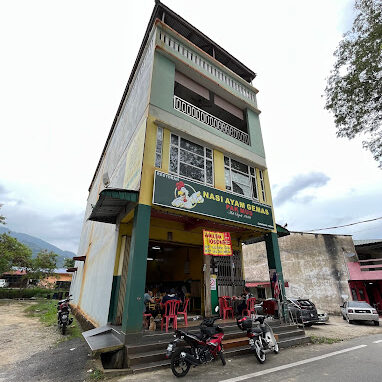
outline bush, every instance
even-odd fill
[[[38,288],[23,288],[19,289],[13,288],[0,288],[0,299],[23,299],[21,298],[27,299],[33,297],[38,297],[45,298],[49,295],[52,296],[55,291],[50,290],[52,289]]]

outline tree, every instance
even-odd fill
[[[6,218],[2,215],[0,213],[0,224],[6,225],[4,224],[6,224],[5,220]],[[3,205],[4,204],[0,204],[0,210],[1,208]]]
[[[363,146],[371,152],[375,160],[379,162],[379,167],[382,168],[382,131],[381,127],[382,113],[382,0],[356,0],[355,5],[356,15],[351,30],[345,33],[334,54],[336,61],[327,82],[326,91],[326,103],[325,108],[333,113],[338,137],[346,137],[350,139],[361,134],[364,136]]]
[[[12,269],[12,267],[21,268],[27,270],[31,268],[32,264],[32,252],[30,248],[21,243],[15,238],[12,237],[6,233],[0,234],[0,275]]]
[[[49,252],[46,250],[41,250],[37,255],[35,259],[33,259],[31,272],[29,277],[36,279],[42,279],[52,275],[54,275],[54,271],[56,268],[56,263],[58,255],[51,251]]]
[[[71,258],[65,258],[64,260],[63,267],[66,268],[70,268],[74,267],[75,263],[75,261]]]

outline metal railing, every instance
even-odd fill
[[[182,99],[177,96],[174,96],[174,109],[199,121],[228,135],[248,145],[250,145],[249,135],[246,133],[227,123],[197,107]]]
[[[254,91],[250,89],[250,85],[246,86],[239,82],[215,65],[211,63],[193,50],[189,48],[179,40],[167,33],[166,33],[159,29],[159,35],[158,33],[159,40],[169,48],[178,53],[187,60],[198,66],[203,70],[207,72],[218,81],[229,87],[252,104],[256,106],[256,95]]]

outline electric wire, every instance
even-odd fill
[[[338,226],[334,226],[325,228],[314,229],[308,230],[303,231],[303,233],[307,233],[316,231],[320,231],[324,230],[341,228],[346,227],[363,223],[365,223],[382,219],[382,217],[378,217],[376,218],[370,219],[362,221],[352,223]]]

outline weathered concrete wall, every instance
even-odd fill
[[[153,62],[155,34],[154,28],[131,85],[106,151],[102,159],[88,197],[78,252],[78,256],[86,255],[86,262],[76,262],[77,271],[72,278],[71,293],[73,297],[73,306],[90,322],[95,326],[101,326],[107,324],[113,275],[119,232],[119,225],[87,221],[92,209],[92,205],[96,204],[100,192],[103,188],[102,175],[107,172],[110,179],[110,187],[139,190],[140,186],[144,142]]]
[[[311,299],[317,307],[331,313],[340,313],[340,306],[342,301],[341,295],[350,295],[348,284],[349,276],[346,262],[358,260],[351,236],[292,233],[279,239],[279,243],[284,280],[289,282],[289,286],[286,291],[288,297],[303,297]],[[246,280],[257,281],[268,281],[268,269],[265,242],[244,246],[243,253]]]

